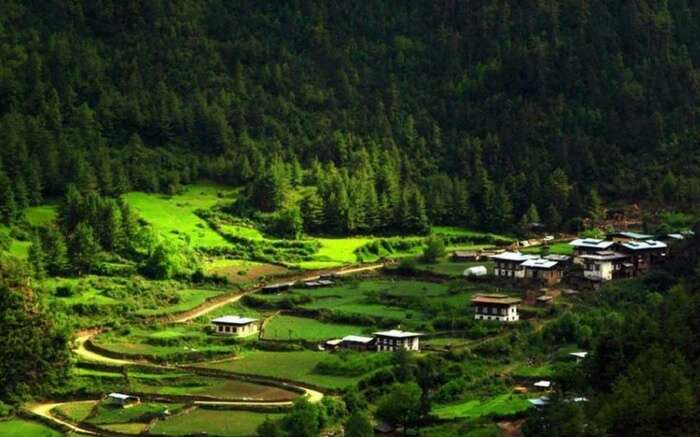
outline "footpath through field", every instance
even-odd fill
[[[66,404],[85,403],[91,403],[96,401],[90,400],[86,401],[52,403],[34,404],[27,405],[26,409],[32,413],[50,420],[77,433],[92,435],[98,435],[97,433],[90,430],[84,429],[79,426],[62,420],[51,414],[51,410]]]

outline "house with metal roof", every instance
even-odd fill
[[[524,275],[525,279],[536,281],[548,286],[554,285],[560,282],[563,276],[563,265],[557,261],[541,258],[530,259],[522,263],[521,265],[524,269]]]
[[[107,395],[107,402],[113,404],[119,405],[123,408],[127,408],[141,404],[140,403],[140,397],[119,393],[111,393]]]
[[[518,310],[518,306],[523,300],[503,295],[477,295],[472,299],[471,304],[474,308],[475,320],[488,320],[506,322],[513,322],[519,320]]]
[[[494,275],[498,277],[521,279],[525,277],[525,270],[522,264],[526,261],[541,258],[537,255],[530,255],[517,252],[505,252],[489,257],[495,262]]]
[[[653,235],[644,234],[630,231],[618,231],[607,234],[607,239],[613,241],[617,243],[623,242],[648,240],[653,238]]]
[[[583,263],[583,275],[586,280],[597,282],[608,281],[613,279],[633,276],[633,266],[630,262],[630,257],[621,253],[610,251],[602,251],[592,254],[587,254],[580,257]]]
[[[420,351],[419,338],[424,334],[393,329],[394,330],[374,332],[376,349],[378,351],[395,351],[402,348],[409,351]]]
[[[575,239],[569,243],[573,248],[573,258],[575,263],[583,264],[582,255],[589,255],[604,251],[613,250],[611,249],[615,244],[615,242],[601,239],[587,238],[582,239]]]
[[[243,337],[255,334],[259,331],[258,320],[259,319],[236,316],[222,316],[211,321],[214,326],[214,329],[217,334],[232,335],[232,336]]]
[[[620,253],[628,255],[633,269],[633,276],[637,276],[642,273],[649,270],[655,265],[662,263],[666,258],[668,251],[668,245],[663,242],[655,240],[647,240],[643,241],[631,241],[619,243],[617,249]]]

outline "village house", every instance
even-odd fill
[[[140,404],[140,398],[136,396],[133,396],[120,393],[111,393],[107,395],[107,399],[108,403],[118,405],[123,408],[127,408],[135,406]]]
[[[596,282],[608,281],[613,279],[629,277],[633,276],[633,266],[630,262],[629,256],[611,251],[603,251],[592,254],[587,254],[580,257],[583,263],[584,268],[583,273],[585,279]]]
[[[528,255],[517,252],[506,252],[491,256],[491,259],[495,262],[494,275],[498,277],[513,278],[525,278],[525,270],[522,264],[526,261],[539,258],[537,255]]]
[[[475,310],[475,320],[491,320],[508,322],[519,321],[517,305],[521,303],[521,299],[511,297],[503,295],[477,295],[472,299],[471,303]]]
[[[423,334],[398,330],[387,331],[375,332],[375,342],[377,351],[395,351],[401,348],[410,351],[420,351],[419,338]]]
[[[218,334],[230,335],[240,337],[244,337],[255,334],[259,331],[258,320],[254,318],[250,318],[235,316],[226,316],[211,320],[215,328],[215,332]]]
[[[569,243],[573,248],[573,254],[574,262],[581,264],[583,264],[583,260],[582,256],[587,255],[593,255],[605,251],[610,251],[616,242],[599,239],[586,238],[584,239],[578,239],[574,240]]]
[[[524,275],[525,279],[536,281],[548,286],[555,285],[561,281],[563,274],[563,269],[559,262],[541,258],[539,259],[529,259],[521,264],[524,269]]]
[[[667,244],[659,241],[650,240],[644,241],[634,241],[622,242],[617,245],[617,249],[621,253],[629,256],[633,271],[633,276],[636,276],[665,260],[668,248]]]
[[[373,348],[375,339],[373,337],[353,335],[349,335],[342,338],[340,346],[345,349],[348,349],[358,351],[364,351],[369,350]]]

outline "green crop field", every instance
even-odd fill
[[[355,326],[320,322],[313,319],[281,315],[276,316],[265,326],[264,339],[287,340],[301,339],[314,341],[341,337],[352,334],[361,334],[366,328]]]
[[[255,434],[256,428],[268,418],[272,420],[281,419],[282,414],[241,411],[224,411],[198,408],[188,413],[158,422],[150,432],[150,435],[169,435],[173,436],[188,435],[198,435],[204,433],[212,435],[232,437],[247,436]]]
[[[329,388],[342,388],[357,383],[360,377],[349,377],[314,374],[314,369],[318,363],[328,358],[328,353],[309,351],[279,352],[257,351],[249,351],[241,354],[240,358],[217,363],[209,363],[201,364],[200,367],[211,368],[254,375],[270,376],[304,383],[305,382]]]
[[[138,192],[129,193],[124,196],[129,205],[144,219],[165,235],[173,236],[175,235],[188,236],[193,247],[200,247],[207,248],[228,246],[228,242],[219,234],[209,227],[207,223],[195,214],[196,209],[206,209],[211,207],[221,200],[219,193],[230,199],[234,194],[233,190],[213,185],[197,184],[187,186],[184,193],[173,196],[168,196]]]
[[[485,400],[471,400],[463,403],[437,406],[433,409],[433,413],[442,419],[473,418],[496,415],[497,416],[513,415],[529,409],[532,405],[524,397],[511,394],[504,394]]]
[[[38,423],[25,420],[13,419],[12,420],[0,421],[0,436],[7,437],[58,437],[62,436],[62,433]]]

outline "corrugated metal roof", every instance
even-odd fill
[[[387,331],[374,332],[374,335],[381,336],[399,338],[403,338],[421,336],[424,334],[397,330],[390,330]]]
[[[354,342],[359,343],[368,343],[374,340],[374,338],[372,337],[361,336],[353,335],[349,335],[342,338],[342,341]]]
[[[540,257],[537,255],[529,255],[523,254],[519,252],[505,252],[500,254],[491,256],[492,259],[497,260],[519,262],[523,262],[532,259],[537,259]]]
[[[249,318],[237,316],[223,316],[212,320],[212,323],[230,324],[237,325],[243,325],[253,323],[259,319],[253,318]]]
[[[613,241],[609,241],[601,239],[585,238],[587,239],[577,239],[570,242],[569,244],[575,247],[593,248],[600,249],[606,249],[610,247],[615,244]]]
[[[559,262],[545,259],[532,259],[524,262],[521,265],[525,267],[534,268],[550,269],[556,266]]]
[[[519,303],[523,300],[507,296],[483,295],[477,295],[471,300],[472,304],[482,304],[480,303],[489,304],[496,304],[511,305]]]

